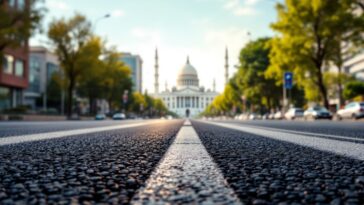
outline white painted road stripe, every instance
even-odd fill
[[[73,130],[59,131],[42,133],[23,135],[7,137],[4,137],[0,138],[0,146],[12,144],[22,143],[27,142],[44,140],[64,137],[77,135],[94,133],[99,132],[114,130],[120,129],[131,128],[140,126],[154,124],[162,121],[149,121],[147,122],[131,124],[127,124],[111,126],[92,128],[79,129]]]
[[[218,126],[237,130],[252,134],[274,139],[288,142],[300,145],[305,146],[324,151],[326,151],[360,160],[364,160],[364,144],[350,142],[331,139],[319,138],[321,137],[307,136],[298,134],[276,131],[269,130],[262,128],[255,128],[242,125],[231,124],[225,123],[217,123],[215,122],[199,121],[204,123]]]
[[[289,133],[307,135],[321,137],[334,138],[339,139],[356,141],[360,142],[364,142],[364,138],[359,138],[344,136],[335,135],[319,133],[305,132],[302,131],[288,130],[281,129],[268,127],[259,126],[247,124],[239,124],[239,125],[261,129],[276,131],[281,132],[285,132]]]
[[[228,187],[227,183],[200,140],[197,134],[192,126],[188,126],[189,122],[186,122],[177,135],[175,140],[168,150],[155,170],[146,182],[146,186],[139,190],[132,200],[132,204],[219,204],[242,204],[239,200],[232,189]]]

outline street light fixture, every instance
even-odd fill
[[[98,22],[103,19],[110,18],[111,16],[112,15],[108,13],[100,17],[95,20],[93,29],[95,32]]]

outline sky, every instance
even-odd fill
[[[48,11],[43,24],[45,32],[50,21],[62,17],[68,18],[78,12],[86,16],[93,23],[94,31],[107,40],[109,46],[116,46],[120,52],[129,52],[140,55],[143,60],[143,90],[147,89],[149,93],[154,92],[154,52],[158,47],[159,57],[159,78],[160,90],[164,90],[166,82],[169,88],[176,85],[177,72],[186,62],[187,55],[191,63],[196,68],[200,81],[200,86],[212,89],[213,80],[216,79],[217,91],[221,92],[224,88],[224,63],[225,50],[227,46],[229,53],[229,77],[237,70],[234,66],[238,64],[238,56],[240,51],[248,41],[263,37],[272,36],[273,32],[268,25],[276,20],[275,4],[277,0],[45,0]],[[39,34],[31,39],[30,44],[48,46],[49,42],[44,34]],[[111,14],[110,18],[101,18],[107,14]]]

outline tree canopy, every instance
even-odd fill
[[[42,0],[29,0],[29,6],[23,5],[25,6],[20,5],[16,8],[7,1],[2,0],[0,3],[0,56],[2,56],[5,48],[10,47],[15,48],[21,46],[24,42],[28,40],[31,35],[36,31],[41,29],[41,21],[43,17],[46,10],[41,6]],[[0,58],[1,63],[2,58]]]
[[[313,90],[318,90],[319,98],[326,107],[329,107],[327,86],[325,86],[323,73],[326,63],[333,60],[334,52],[337,48],[340,41],[339,36],[344,36],[338,30],[343,29],[352,30],[352,26],[346,22],[354,19],[352,7],[353,0],[334,0],[330,1],[322,0],[285,0],[284,4],[277,4],[278,20],[270,26],[279,34],[272,40],[272,51],[270,55],[271,65],[267,73],[268,76],[278,79],[282,77],[284,71],[293,71],[300,86],[303,86],[308,93]],[[310,100],[316,100],[317,95],[305,95]]]

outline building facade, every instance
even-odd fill
[[[130,53],[122,53],[121,60],[123,62],[130,68],[132,73],[133,91],[136,91],[142,93],[142,66],[143,62],[140,56],[138,55],[134,55]]]
[[[179,71],[177,78],[176,86],[169,90],[166,85],[166,91],[158,92],[159,88],[158,87],[159,83],[156,81],[156,90],[153,96],[162,100],[169,110],[177,114],[181,117],[195,117],[205,110],[207,106],[211,103],[218,94],[215,90],[215,85],[213,90],[205,90],[205,88],[199,85],[199,80],[197,71],[191,64],[188,57],[186,63]],[[158,72],[158,63],[156,60],[156,72]],[[156,56],[158,55],[156,51]]]
[[[14,48],[6,47],[3,54],[2,59],[2,68],[0,71],[0,111],[3,110],[16,107],[23,104],[23,93],[24,89],[28,87],[28,39],[24,39],[20,47]],[[28,1],[22,0],[14,0],[10,1],[5,1],[0,3],[0,6],[8,6],[9,9],[22,9],[26,8]]]
[[[364,50],[357,54],[346,58],[345,59],[342,70],[342,73],[351,76],[355,77],[356,79],[364,82]],[[343,105],[340,105],[339,95],[335,89],[333,93],[328,93],[329,95],[329,99],[330,107],[334,110],[340,109]],[[336,66],[332,64],[325,66],[324,71],[327,72],[334,73],[338,73],[338,70]]]
[[[358,54],[353,57],[346,60],[344,64],[344,66],[345,72],[355,76],[358,79],[364,81],[364,49],[362,52]]]
[[[25,90],[24,95],[24,104],[29,105],[33,109],[40,109],[47,110],[48,108],[47,101],[47,88],[50,82],[52,77],[55,73],[59,72],[59,62],[57,56],[44,47],[30,47],[29,60],[29,87]]]

